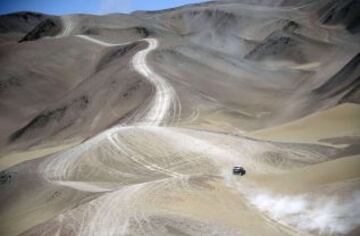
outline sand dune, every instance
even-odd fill
[[[0,212],[0,235],[60,235],[135,235],[200,235],[358,235],[360,226],[359,189],[360,148],[359,57],[358,25],[355,1],[347,0],[341,3],[331,0],[312,1],[264,0],[230,0],[204,3],[152,12],[140,11],[131,14],[46,16],[42,14],[22,13],[1,16],[0,31]],[[247,173],[243,176],[233,175],[233,166],[243,166]]]
[[[279,126],[253,132],[246,134],[249,137],[266,140],[285,142],[316,143],[326,143],[325,139],[329,139],[343,137],[360,136],[360,123],[358,122],[360,119],[360,106],[356,104],[343,104],[336,107],[310,115],[310,116]]]
[[[41,148],[39,147],[34,150],[30,150],[22,152],[17,152],[6,155],[1,157],[0,162],[0,171],[2,171],[12,167],[18,164],[23,162],[40,158],[53,154],[57,152],[65,150],[74,146],[78,144],[79,143],[73,142],[75,143],[66,144],[59,146],[52,147],[46,148]]]
[[[315,191],[333,184],[334,185],[354,181],[358,181],[360,177],[359,171],[360,159],[358,155],[325,162],[320,164],[316,164],[308,167],[296,169],[289,172],[278,175],[274,175],[254,176],[254,180],[265,188],[269,188],[270,191],[278,193],[288,193],[292,194],[297,193],[302,193],[311,191]]]

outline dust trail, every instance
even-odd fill
[[[360,201],[359,197],[360,191],[356,191],[347,196],[329,196],[315,197],[309,194],[295,195],[282,195],[265,192],[261,193],[255,193],[248,196],[249,202],[258,208],[274,220],[284,224],[294,226],[299,229],[310,232],[317,232],[321,235],[343,235],[354,229],[360,222],[360,211],[359,207]]]

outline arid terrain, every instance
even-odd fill
[[[138,11],[130,14],[50,16],[41,13],[21,12],[0,16],[0,235],[45,236],[49,235],[64,236],[132,236],[275,235],[360,235],[360,0],[222,0],[157,11]],[[233,166],[242,166],[247,170],[244,176],[233,175]]]

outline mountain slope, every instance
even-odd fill
[[[17,13],[0,16],[0,200],[0,235],[269,235],[358,235],[360,224],[358,159],[360,154],[359,133],[359,42],[357,1],[311,0],[222,0],[156,11],[139,11],[131,14],[50,16],[36,13]],[[233,166],[242,166],[247,171],[245,176],[233,175]]]

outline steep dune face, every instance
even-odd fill
[[[158,11],[99,16],[85,15],[50,16],[28,13],[1,16],[5,23],[0,23],[0,189],[0,235],[267,235],[357,235],[360,227],[359,204],[359,104],[359,83],[359,46],[357,24],[357,1],[309,0],[226,0],[214,1]],[[236,176],[231,173],[234,166],[243,166],[246,170],[246,176]]]

